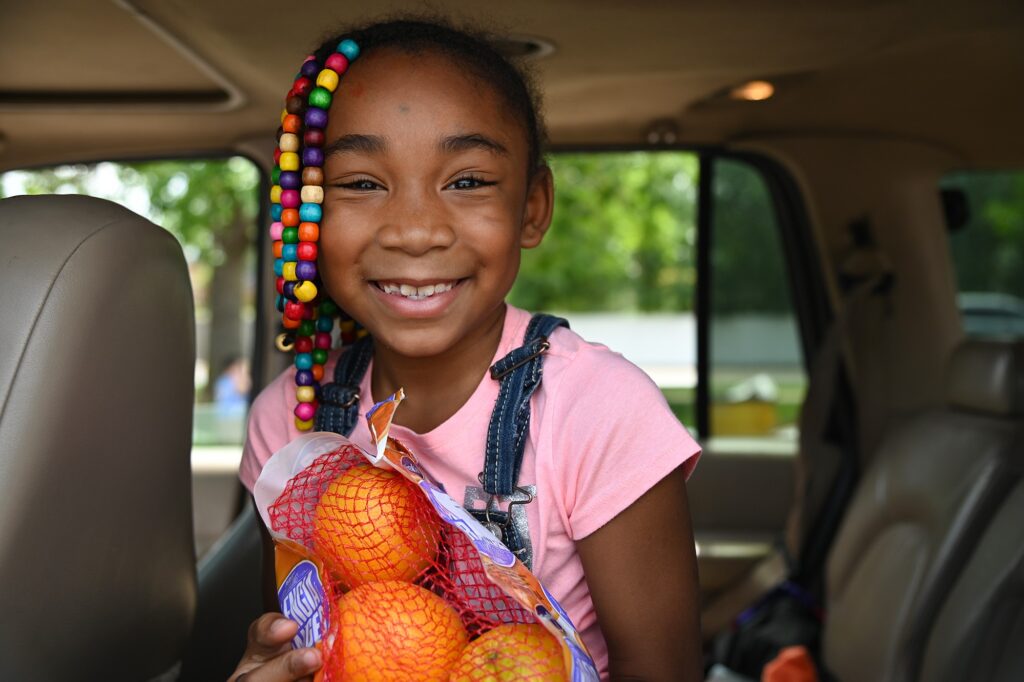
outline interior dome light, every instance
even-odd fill
[[[773,96],[774,92],[774,87],[770,82],[762,80],[753,80],[742,84],[734,88],[730,92],[730,96],[735,99],[751,101],[761,101],[766,100]]]

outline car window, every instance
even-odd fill
[[[541,310],[564,316],[581,336],[620,352],[650,375],[665,394],[672,409],[684,424],[693,428],[696,378],[696,327],[694,315],[698,157],[693,152],[647,152],[559,153],[549,159],[555,178],[556,204],[552,226],[539,249],[524,252],[520,274],[510,295],[510,302],[528,310]]]
[[[972,336],[1024,336],[1024,171],[962,171],[947,175],[940,184],[943,190],[959,192],[963,200],[959,223],[952,226],[949,243],[958,286],[958,302],[965,334]]]
[[[729,158],[717,158],[713,160],[710,227],[710,315],[709,346],[710,448],[713,452],[724,453],[791,455],[797,451],[797,423],[807,384],[797,324],[773,200],[762,173],[747,162]]]
[[[514,305],[563,315],[584,338],[607,345],[641,367],[658,384],[678,418],[696,433],[697,325],[696,315],[699,154],[687,151],[614,152],[558,153],[550,159],[556,182],[556,207],[553,225],[540,249],[524,253],[521,272],[509,299]],[[720,159],[714,162],[712,203],[710,377],[711,416],[709,432],[697,435],[716,438],[716,452],[757,451],[791,454],[795,451],[797,414],[805,389],[805,376],[772,200],[759,171],[740,160]]]
[[[233,518],[236,505],[235,484],[251,390],[249,363],[252,355],[255,308],[255,231],[259,208],[259,169],[243,156],[220,159],[170,160],[130,163],[102,163],[8,172],[0,176],[1,196],[24,194],[79,193],[115,201],[173,232],[182,245],[190,273],[195,302],[196,336],[195,395],[192,454],[194,511],[197,554],[201,556]]]

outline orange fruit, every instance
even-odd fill
[[[397,472],[360,464],[350,468],[329,484],[314,511],[313,528],[314,548],[335,578],[349,588],[371,581],[392,580],[411,581],[436,558],[442,523],[420,491]]]
[[[387,581],[366,583],[349,591],[338,600],[336,613],[332,615],[339,623],[339,634],[334,650],[326,663],[331,679],[339,679],[343,682],[447,682],[452,668],[467,644],[468,636],[456,611],[440,597],[426,589],[406,582]]]
[[[505,624],[497,627],[480,636],[466,647],[451,673],[449,682],[564,682],[568,680],[565,670],[562,645],[542,624]]]

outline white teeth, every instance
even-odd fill
[[[449,291],[453,288],[455,283],[451,282],[427,285],[420,287],[416,287],[406,284],[400,284],[383,282],[379,282],[379,287],[387,294],[397,294],[412,300],[421,300],[431,296]]]

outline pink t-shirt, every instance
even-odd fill
[[[531,487],[536,499],[524,507],[534,573],[566,610],[583,637],[603,678],[607,675],[607,648],[599,628],[575,542],[607,523],[683,462],[687,477],[695,465],[701,449],[670,410],[660,391],[646,374],[618,354],[601,345],[589,343],[570,330],[559,328],[550,335],[550,348],[544,359],[542,383],[531,399],[531,424],[518,484]],[[425,435],[394,425],[390,433],[417,455],[425,470],[443,485],[451,496],[468,506],[482,495],[477,477],[482,470],[487,427],[498,393],[499,383],[486,374],[470,399],[449,419]],[[265,461],[299,434],[293,423],[295,368],[287,369],[260,393],[253,404],[240,471],[241,482],[251,491]],[[494,362],[521,344],[531,315],[509,305]],[[360,386],[360,415],[374,405],[370,387],[371,366]],[[363,448],[370,449],[369,431],[362,418],[349,438]],[[332,376],[336,355],[325,366],[325,377]]]

